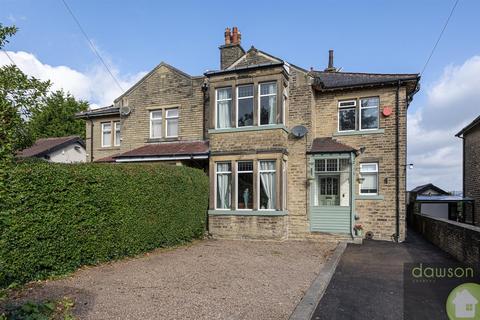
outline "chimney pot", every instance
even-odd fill
[[[231,33],[230,28],[227,27],[225,30],[225,45],[227,45],[231,43]]]
[[[238,35],[238,29],[237,27],[233,27],[232,38],[231,40],[232,44],[239,44]]]
[[[329,50],[329,55],[328,66],[325,70],[325,71],[330,72],[335,72],[336,70],[336,68],[334,66],[334,50]]]

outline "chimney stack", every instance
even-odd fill
[[[329,56],[328,67],[324,70],[327,72],[336,72],[336,68],[334,66],[334,52],[333,50],[329,50]]]
[[[227,27],[224,34],[224,45],[220,46],[220,53],[221,51],[220,60],[220,65],[222,70],[226,69],[227,67],[231,65],[242,56],[246,53],[240,44],[241,42],[241,34],[236,26],[231,29]]]

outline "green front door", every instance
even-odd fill
[[[310,187],[310,206],[309,210],[310,230],[314,232],[324,232],[346,234],[350,234],[352,227],[352,177],[353,157],[349,154],[330,154],[326,155],[313,155],[310,164],[311,180]]]

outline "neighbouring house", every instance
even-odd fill
[[[31,147],[22,150],[17,153],[17,158],[39,158],[50,162],[65,163],[73,163],[86,162],[86,150],[84,141],[78,136],[68,136],[66,137],[42,138],[37,140]]]
[[[115,100],[112,106],[81,113],[77,116],[86,120],[87,161],[102,162],[162,162],[203,168],[210,175],[209,232],[217,237],[240,238],[297,239],[354,238],[354,224],[361,224],[365,232],[374,239],[401,240],[405,238],[405,209],[406,205],[405,182],[407,108],[418,88],[419,74],[389,74],[341,72],[334,67],[332,50],[329,54],[328,67],[323,70],[307,70],[253,47],[246,51],[241,45],[241,35],[237,28],[226,28],[224,44],[220,46],[220,69],[194,77],[163,62]]]
[[[480,115],[478,117],[456,134],[456,136],[463,139],[463,196],[472,198],[474,201],[474,219],[476,225],[480,225],[480,168]]]
[[[407,205],[409,209],[409,214],[417,213],[434,217],[472,224],[474,218],[472,212],[472,199],[463,197],[458,195],[454,195],[430,183],[424,185],[418,186],[410,191],[408,196]]]

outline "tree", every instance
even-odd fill
[[[78,135],[85,139],[85,125],[83,121],[74,117],[76,113],[87,110],[89,106],[87,102],[81,100],[77,101],[70,93],[65,93],[61,90],[52,93],[48,96],[43,105],[33,110],[32,111],[28,124],[29,129],[34,139],[49,137],[57,137],[71,135]]]

